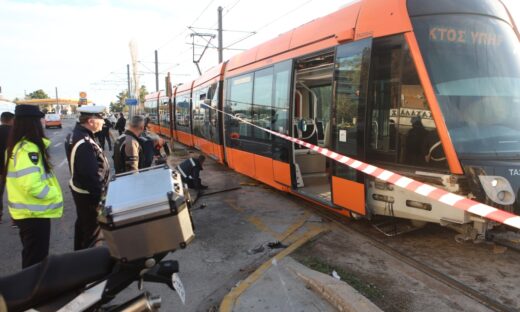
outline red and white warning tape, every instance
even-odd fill
[[[423,183],[384,169],[374,166],[365,163],[329,150],[277,132],[264,128],[205,104],[201,104],[209,108],[220,112],[230,117],[274,135],[306,147],[315,151],[327,157],[371,176],[414,192],[418,194],[445,204],[471,213],[499,223],[508,225],[515,228],[520,229],[520,216],[495,208],[449,192],[439,188]]]

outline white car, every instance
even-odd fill
[[[61,116],[58,114],[53,113],[49,113],[45,115],[45,128],[55,127],[62,128]]]

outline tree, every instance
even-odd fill
[[[39,89],[29,94],[28,97],[30,99],[47,99],[50,97],[41,89]]]
[[[125,106],[125,101],[127,98],[127,94],[128,94],[127,90],[123,90],[115,97],[117,97],[117,101],[115,102],[111,102],[110,105],[110,110],[113,112],[122,112]]]
[[[144,103],[145,100],[145,96],[149,94],[150,93],[146,90],[146,86],[144,85],[142,85],[139,90],[139,97],[140,103]]]

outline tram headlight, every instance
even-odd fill
[[[498,204],[503,205],[512,205],[515,201],[515,196],[512,188],[508,180],[503,177],[499,176],[490,176],[480,175],[479,178],[482,186],[488,198]]]
[[[497,193],[497,197],[500,201],[504,201],[506,197],[506,195],[507,195],[505,191],[501,191]]]

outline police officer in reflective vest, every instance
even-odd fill
[[[45,138],[42,124],[44,115],[37,106],[29,105],[18,105],[15,109],[15,120],[7,146],[6,186],[8,201],[8,208],[12,218],[19,228],[19,233],[23,247],[22,254],[22,267],[25,268],[42,261],[48,255],[51,227],[50,218],[61,218],[63,210],[63,198],[60,186],[52,171],[47,151],[51,141]]]
[[[194,189],[198,191],[203,190],[208,188],[208,186],[202,184],[200,177],[200,171],[204,169],[202,166],[205,160],[205,156],[201,155],[197,158],[190,158],[184,161],[176,167],[180,173],[182,178],[183,183],[187,184],[189,188]]]
[[[102,129],[104,123],[103,114],[105,107],[101,106],[84,106],[77,109],[80,113],[79,122],[75,127],[66,148],[72,177],[69,183],[76,207],[77,217],[75,225],[74,248],[76,250],[84,249],[92,246],[96,239],[95,235],[98,227],[97,220],[98,210],[98,206],[104,195],[108,182],[110,170],[108,161],[101,148],[94,140],[94,134]]]

